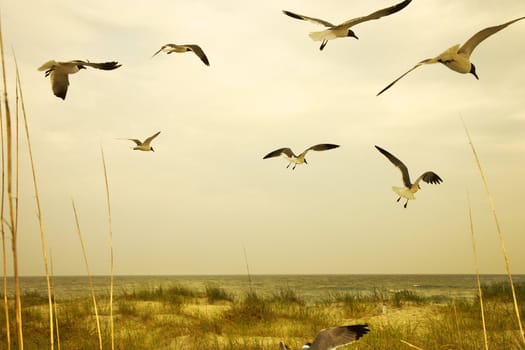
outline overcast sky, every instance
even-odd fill
[[[43,211],[46,239],[57,275],[85,275],[71,203],[76,203],[92,273],[109,274],[109,238],[101,148],[105,152],[110,186],[116,274],[244,274],[246,269],[243,252],[245,246],[251,274],[340,273],[474,273],[469,227],[467,193],[470,197],[482,273],[504,273],[504,261],[490,207],[461,122],[462,117],[469,128],[487,176],[501,224],[513,273],[525,273],[525,184],[525,45],[525,20],[513,24],[480,44],[472,54],[480,80],[469,74],[458,74],[441,65],[424,66],[410,74],[378,98],[375,93],[416,63],[464,42],[479,30],[525,15],[524,1],[504,0],[495,2],[415,0],[399,13],[353,27],[359,39],[347,38],[330,41],[322,53],[307,34],[323,27],[284,16],[284,9],[338,23],[395,4],[396,0],[352,1],[275,0],[261,1],[222,0],[108,1],[3,1],[2,20],[11,98],[14,94],[14,68],[11,47],[15,50],[20,67]],[[20,153],[20,272],[24,275],[44,274],[35,203],[25,140]],[[71,76],[66,101],[53,96],[49,80],[36,68],[49,60],[119,61],[123,67],[113,71],[88,69]],[[445,180],[441,185],[424,184],[405,210],[390,188],[402,184],[399,170],[374,148],[376,144],[390,151],[408,165],[413,179],[431,169]],[[261,159],[269,151],[288,146],[298,153],[312,145],[326,142],[342,145],[333,151],[308,153],[308,163],[291,170],[283,158]],[[150,56],[165,43],[195,43],[201,46],[211,62],[208,68],[193,53]],[[162,133],[152,142],[156,152],[132,151],[132,142],[117,138],[144,138],[158,131]]]

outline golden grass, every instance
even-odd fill
[[[469,222],[474,260],[475,269],[480,307],[481,317],[483,329],[484,342],[485,350],[489,350],[488,344],[487,331],[485,318],[485,314],[483,300],[483,296],[480,279],[478,259],[476,243],[473,223],[471,206],[470,202],[470,198],[468,198],[469,218]]]
[[[112,220],[110,198],[109,182],[108,179],[106,163],[102,146],[101,148],[101,154],[103,166],[105,183],[106,194],[108,214],[109,237],[110,253],[110,295],[109,308],[110,316],[109,314],[110,326],[111,349],[114,350],[115,346],[114,341],[114,328],[113,305],[113,296],[114,274],[114,265],[113,242],[113,237]]]
[[[478,156],[464,120],[461,119],[472,151],[480,174],[495,222],[498,234],[505,263],[505,267],[509,281],[513,299],[514,309],[522,342],[525,346],[525,334],[523,330],[518,303],[510,267],[510,263],[506,249],[503,235],[491,193],[488,186],[488,183],[483,170]]]
[[[98,311],[97,303],[96,298],[91,271],[90,270],[86,252],[83,239],[81,230],[78,216],[76,208],[73,199],[72,204],[77,232],[81,246],[81,248],[83,255],[84,263],[86,271],[88,278],[89,287],[91,291],[93,306],[95,314],[95,318],[97,329],[97,333],[99,341],[99,349],[102,350],[103,346],[102,339],[102,334],[100,324],[100,319]]]

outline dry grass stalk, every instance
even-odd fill
[[[488,344],[488,340],[486,327],[484,307],[483,300],[483,295],[481,287],[480,277],[479,272],[479,268],[477,250],[474,232],[474,229],[471,209],[470,198],[468,198],[469,212],[469,219],[470,229],[474,259],[477,282],[478,292],[480,303],[480,307],[482,322],[484,338],[484,342],[485,348],[487,350],[489,349]]]
[[[51,250],[50,253],[50,257],[51,279],[51,287],[53,302],[54,312],[55,322],[55,326],[57,338],[57,349],[59,350],[61,349],[60,342],[59,324],[58,319],[58,308],[56,300],[56,294],[54,288],[55,282],[54,277],[53,260]]]
[[[424,350],[423,349],[412,344],[406,341],[402,340],[400,340],[402,344],[403,343],[407,345],[412,348],[420,350]]]
[[[110,314],[109,318],[110,322],[111,346],[111,349],[114,350],[114,331],[113,308],[113,290],[114,268],[113,241],[112,218],[111,212],[110,197],[109,184],[108,180],[106,164],[104,154],[102,147],[101,148],[101,153],[103,165],[104,174],[106,191],[106,195],[108,212],[109,234],[110,254],[110,295],[109,308]]]
[[[48,298],[49,308],[50,345],[50,349],[54,350],[54,336],[53,307],[51,289],[51,284],[49,275],[49,271],[44,226],[37,181],[36,178],[36,174],[30,138],[27,117],[23,95],[23,90],[21,84],[20,76],[16,57],[13,52],[16,71],[16,76],[18,89],[20,96],[20,101],[27,143],[30,162],[37,209],[37,215],[38,219],[41,243],[42,253],[44,264],[46,278]],[[15,280],[15,297],[17,292],[16,279]],[[15,311],[17,302],[15,298]],[[20,329],[20,336],[22,336],[22,330]],[[18,287],[18,294],[20,291]],[[21,314],[20,316],[20,323],[21,321]]]
[[[244,243],[242,246],[243,248],[244,256],[247,272],[247,273],[249,284],[250,291],[252,291],[252,280],[250,271],[249,266],[247,254],[246,249]]]
[[[7,345],[9,350],[11,349],[11,340],[10,329],[9,314],[7,292],[7,260],[6,241],[4,225],[4,214],[5,192],[5,151],[3,139],[4,132],[3,121],[3,117],[1,113],[2,109],[0,104],[0,135],[2,135],[1,150],[1,157],[2,167],[1,182],[2,180],[0,199],[0,229],[2,241],[3,272],[3,284],[4,308],[6,323],[6,335]]]
[[[102,349],[102,337],[100,323],[100,317],[99,317],[97,304],[95,292],[93,284],[92,275],[89,266],[85,248],[80,227],[78,216],[75,205],[72,199],[72,205],[74,213],[77,232],[80,242],[84,260],[85,266],[87,272],[89,284],[91,290],[92,298],[94,309],[98,335],[99,341],[99,349]]]
[[[505,242],[496,211],[493,199],[489,189],[487,180],[484,173],[478,156],[465,123],[462,118],[462,122],[477,165],[486,193],[492,212],[495,222],[504,258],[506,271],[508,276],[512,293],[515,312],[518,324],[521,339],[524,345],[525,343],[525,333],[524,333],[521,321],[519,308],[512,276],[510,266],[510,264],[505,245]]]
[[[5,125],[6,144],[7,166],[7,193],[10,223],[9,225],[12,237],[13,270],[15,290],[15,312],[16,326],[18,341],[18,345],[19,349],[23,349],[23,336],[22,319],[21,306],[18,261],[17,236],[17,228],[15,224],[15,207],[13,201],[13,177],[12,160],[13,156],[11,116],[9,106],[7,90],[7,84],[3,40],[3,36],[0,21],[0,48],[2,64],[2,68],[3,86],[4,90],[3,94],[5,115],[6,124]]]

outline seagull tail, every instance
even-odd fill
[[[313,32],[309,33],[310,38],[314,41],[319,41],[330,40],[335,38],[335,35],[329,30],[325,30],[323,31]]]
[[[57,62],[53,60],[51,60],[45,63],[37,69],[40,71],[44,71],[49,69],[53,67]]]

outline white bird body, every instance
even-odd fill
[[[378,96],[388,89],[405,76],[417,68],[425,64],[431,64],[440,63],[452,70],[464,74],[471,73],[479,80],[475,65],[471,62],[470,57],[473,51],[483,40],[505,28],[511,24],[520,20],[525,19],[525,17],[521,17],[499,25],[486,28],[476,33],[461,46],[460,44],[455,45],[444,51],[436,57],[422,60],[406,72],[400,76],[388,85],[375,96]]]
[[[309,34],[310,38],[314,41],[325,41],[332,40],[337,38],[344,37],[348,36],[348,30],[346,29],[328,29],[323,31],[311,32]]]
[[[409,188],[405,187],[402,187],[392,186],[392,190],[399,196],[408,200],[412,200],[416,199],[414,194],[418,191],[419,188],[417,186],[413,186]]]

